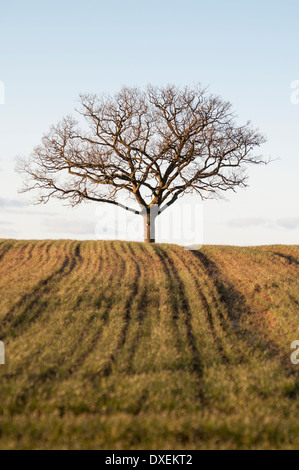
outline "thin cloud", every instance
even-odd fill
[[[299,228],[299,218],[282,218],[284,219],[279,219],[277,222],[280,227],[290,230],[293,230]]]
[[[25,207],[26,203],[22,201],[14,199],[10,199],[0,198],[0,207],[5,208],[18,208]]]
[[[88,220],[84,220],[64,219],[44,219],[44,225],[47,230],[52,233],[58,233],[78,235],[95,235],[95,223]]]
[[[31,209],[29,209],[29,203],[21,200],[0,198],[0,208],[5,211],[12,211],[15,213],[20,213],[24,215],[39,215],[44,216],[46,215],[51,217],[53,216],[57,217],[58,213],[56,212],[50,212]]]
[[[11,229],[0,227],[0,239],[4,237],[15,238],[19,236],[19,232],[13,229]]]
[[[243,228],[258,227],[262,227],[274,229],[278,229],[283,228],[287,230],[294,230],[299,228],[299,218],[284,218],[276,220],[274,219],[270,219],[259,217],[255,218],[253,217],[251,218],[238,218],[230,220],[227,225],[233,228]]]
[[[240,228],[247,227],[268,226],[272,224],[272,223],[269,219],[263,218],[237,218],[229,221],[228,224],[231,227],[235,227]]]
[[[13,225],[13,223],[11,222],[4,221],[0,221],[0,225],[2,226]]]

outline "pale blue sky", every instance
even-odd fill
[[[123,85],[137,85],[174,83],[180,85],[201,83],[231,102],[241,121],[249,119],[267,135],[268,142],[263,148],[263,153],[280,159],[267,167],[257,167],[250,170],[250,188],[228,195],[226,201],[209,201],[204,204],[204,243],[239,244],[299,243],[299,106],[291,103],[291,83],[299,78],[299,4],[296,0],[276,1],[225,1],[165,0],[146,2],[111,0],[113,1],[73,0],[16,1],[0,2],[0,79],[5,85],[5,104],[0,104],[0,238],[95,238],[95,227],[99,222],[99,209],[91,203],[76,209],[62,207],[59,201],[36,207],[22,205],[30,196],[18,195],[17,191],[21,184],[20,177],[13,172],[17,155],[27,156],[45,132],[64,115],[73,112],[79,92],[115,92]]]

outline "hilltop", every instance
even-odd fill
[[[299,338],[299,246],[269,246],[249,248],[222,246],[207,246],[198,251],[189,251],[175,245],[152,245],[134,242],[108,241],[25,241],[1,240],[0,248],[0,340],[4,341],[6,352],[6,366],[0,366],[0,449],[110,449],[299,448],[299,366],[291,363],[291,342]]]

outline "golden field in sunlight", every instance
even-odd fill
[[[224,246],[206,246],[198,251],[189,251],[175,245],[112,241],[24,241],[2,240],[0,244],[0,338],[5,344],[6,364],[0,366],[0,448],[5,449],[238,449],[299,448],[299,366],[291,363],[291,342],[299,338],[299,246],[270,246],[247,248]]]

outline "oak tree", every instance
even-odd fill
[[[44,136],[40,145],[35,148],[29,159],[22,162],[18,168],[28,176],[24,190],[40,189],[38,201],[46,203],[51,197],[67,200],[74,206],[85,200],[117,205],[144,218],[145,242],[155,242],[155,218],[186,193],[196,193],[203,199],[219,196],[224,191],[247,185],[246,165],[266,163],[262,156],[253,153],[265,140],[264,136],[249,123],[238,125],[230,103],[208,93],[206,89],[198,86],[181,88],[174,86],[158,87],[148,86],[145,90],[125,87],[113,96],[80,95],[79,121],[69,116],[51,128],[48,134]],[[124,194],[128,195],[136,203],[121,202]]]

